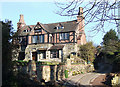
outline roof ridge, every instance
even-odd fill
[[[50,23],[44,23],[46,24],[41,23],[39,23],[43,25],[54,24],[63,23],[74,22],[78,20],[73,20],[71,21],[66,21],[62,22]],[[33,25],[25,25],[28,26],[35,26],[37,24]]]
[[[68,21],[62,22],[50,23],[45,24],[43,25],[54,24],[63,23],[74,22],[78,20],[71,20],[73,21]]]

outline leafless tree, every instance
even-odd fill
[[[95,26],[91,29],[90,30],[90,31],[94,31],[98,32],[101,31],[105,32],[105,27],[107,23],[109,27],[110,24],[117,26],[115,27],[118,27],[118,20],[120,20],[118,17],[118,4],[119,0],[68,0],[65,2],[60,2],[56,1],[55,3],[56,5],[59,9],[59,11],[55,12],[58,14],[62,16],[74,16],[78,15],[78,9],[79,7],[83,7],[84,8],[83,15],[84,13],[85,25],[91,24],[89,23],[94,23]]]

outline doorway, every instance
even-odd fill
[[[32,52],[32,60],[38,61],[37,60],[37,52]]]

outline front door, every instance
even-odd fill
[[[37,60],[37,52],[32,52],[32,60],[38,61]]]

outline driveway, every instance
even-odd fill
[[[94,80],[98,77],[102,75],[103,75],[105,74],[95,73],[87,73],[85,74],[81,74],[74,76],[72,76],[66,79],[65,80],[66,84],[65,82],[64,85],[69,87],[69,86],[73,85],[71,86],[80,87],[87,87],[85,86],[89,87],[87,86],[92,86],[91,82],[92,84]]]

